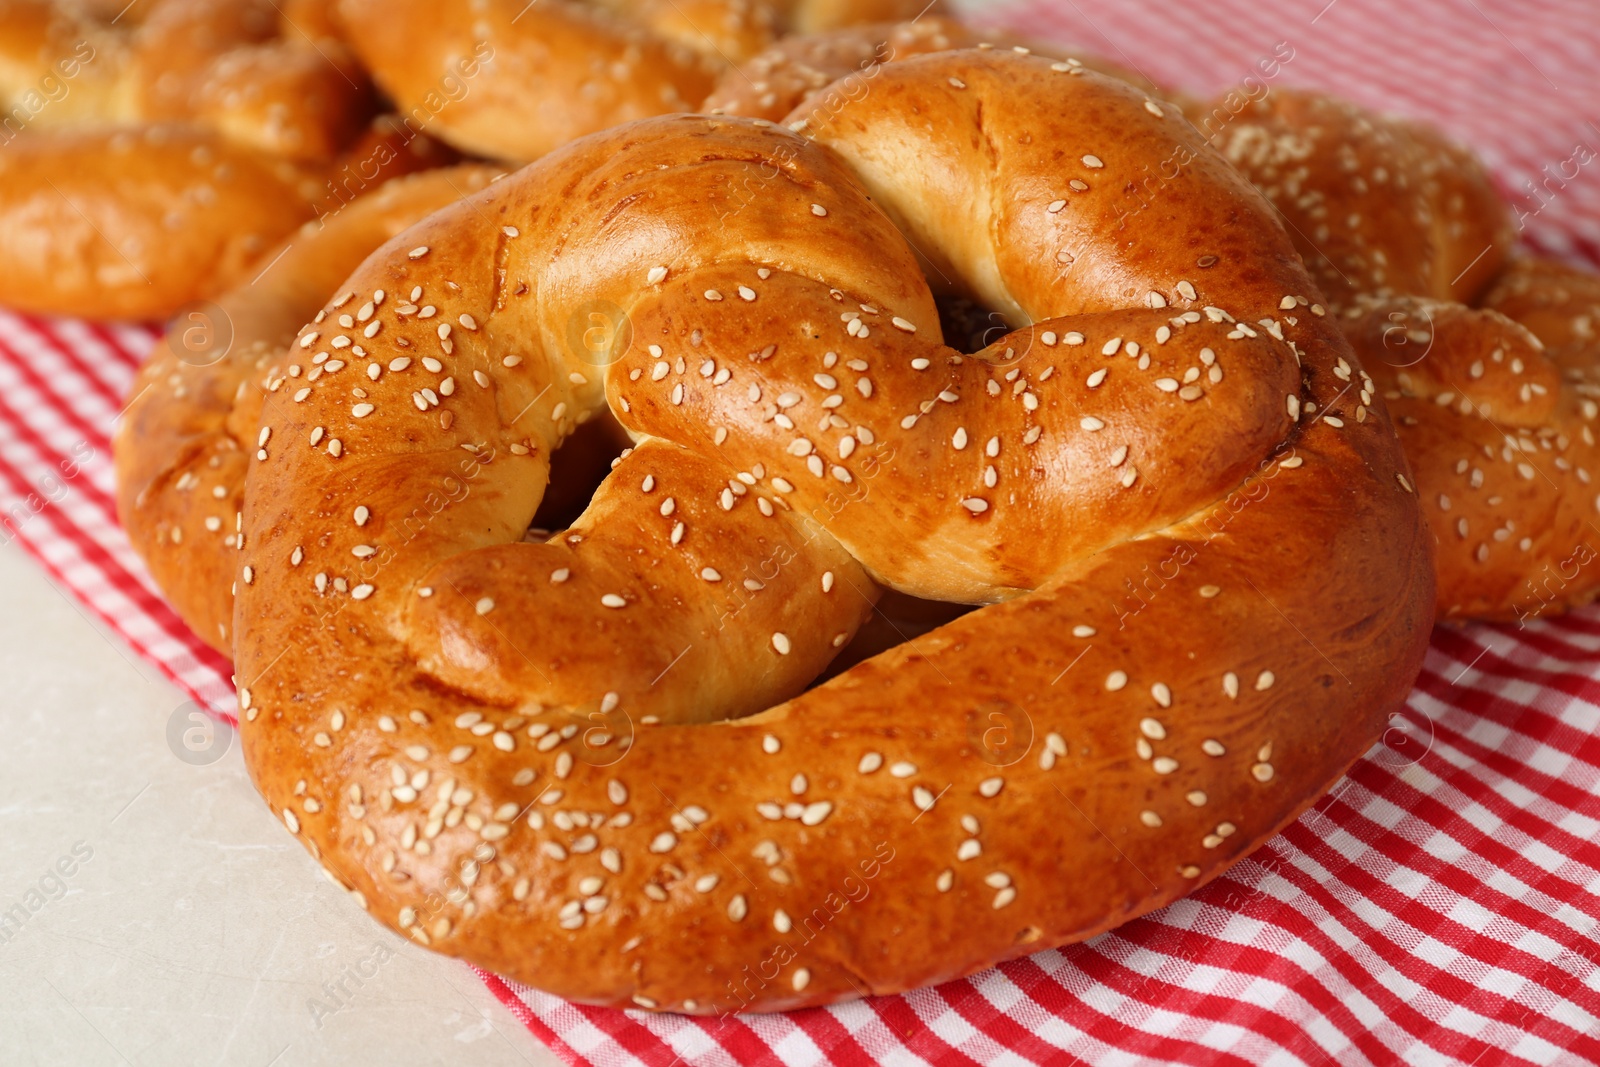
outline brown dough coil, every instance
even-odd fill
[[[368,260],[299,343],[311,362],[352,340],[368,354],[299,391],[269,393],[246,493],[235,614],[246,764],[273,811],[360,905],[416,941],[578,1001],[702,1013],[793,1008],[932,983],[1114,927],[1210,880],[1305,809],[1375,738],[1408,691],[1427,641],[1434,593],[1427,532],[1381,399],[1360,405],[1343,388],[1366,378],[1265,202],[1177,113],[1125,84],[1058,61],[964,50],[888,64],[847,112],[807,140],[777,125],[733,117],[654,118],[582,140],[405,232]],[[638,438],[575,524],[541,544],[520,540],[541,499],[551,453],[576,426],[608,409]],[[881,589],[985,606],[805,690],[867,617]],[[942,345],[934,298],[907,237],[949,286],[1024,325],[975,356]],[[1125,176],[1179,142],[1194,154],[1157,209],[1128,214]],[[615,324],[601,350],[577,340],[595,313]]]
[[[1375,116],[1343,101],[1305,93],[1280,92],[1253,106],[1218,135],[1223,152],[1273,200],[1393,413],[1437,544],[1439,618],[1522,619],[1587,603],[1600,591],[1600,535],[1594,524],[1600,509],[1600,452],[1595,441],[1600,355],[1600,277],[1562,265],[1510,258],[1513,229],[1508,211],[1480,163],[1469,152],[1419,124]]]

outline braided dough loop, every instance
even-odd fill
[[[1600,575],[1587,565],[1595,556],[1597,497],[1589,478],[1600,466],[1592,427],[1597,414],[1596,346],[1591,326],[1600,279],[1562,266],[1510,260],[1511,218],[1478,160],[1425,126],[1373,116],[1349,104],[1309,94],[1275,93],[1221,132],[1221,148],[1281,209],[1311,269],[1336,303],[1348,334],[1391,408],[1437,543],[1439,614],[1442,619],[1521,619],[1586,603],[1600,591]]]
[[[246,461],[259,442],[261,401],[268,392],[303,388],[308,375],[320,374],[307,353],[285,351],[302,324],[319,310],[341,280],[378,246],[430,212],[485,187],[498,172],[488,167],[460,167],[394,180],[321,224],[310,223],[264,261],[270,266],[251,282],[179,320],[140,368],[114,442],[119,517],[133,545],[180,616],[207,643],[227,656],[232,650],[233,584],[238,567],[239,525]]]
[[[372,914],[423,943],[579,1001],[698,1012],[798,1007],[937,981],[1103,930],[1174,899],[1225,868],[1303,810],[1376,736],[1421,664],[1433,595],[1428,544],[1380,403],[1359,422],[1334,372],[1354,362],[1266,205],[1179,117],[1118,82],[1038,59],[970,50],[892,64],[819,145],[751,120],[684,116],[644,121],[573,144],[394,240],[349,281],[360,292],[414,290],[431,317],[385,305],[370,350],[431,354],[440,368],[383,376],[357,415],[346,378],[325,375],[301,405],[272,394],[262,414],[277,444],[249,472],[242,563],[254,569],[236,604],[244,750],[255,782],[285,823]],[[551,446],[604,405],[640,438],[572,529],[543,544],[515,544],[539,500]],[[868,613],[876,584],[988,606],[795,695]],[[941,345],[933,297],[891,215],[961,287],[1033,324],[973,357]],[[1196,155],[1155,209],[1127,214],[1123,177],[1177,139]],[[628,325],[599,367],[564,340],[594,307],[615,307]],[[344,439],[339,458],[303,443],[315,425]],[[435,510],[427,495],[448,477],[471,489]],[[741,209],[744,182],[764,176],[758,208]],[[457,418],[442,434],[428,390]],[[785,701],[731,722],[755,700]]]

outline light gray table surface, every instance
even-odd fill
[[[192,765],[175,755],[166,738],[169,721],[185,702],[182,694],[90,617],[14,544],[0,544],[0,918],[0,1066],[145,1067],[471,1064],[480,1067],[559,1063],[464,965],[401,941],[358,910],[283,831],[254,792],[227,728],[214,740],[227,750],[210,764]]]

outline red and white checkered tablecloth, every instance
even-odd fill
[[[1049,951],[940,987],[823,1010],[717,1021],[578,1007],[483,973],[482,978],[540,1040],[573,1063],[622,1064],[1094,1064],[1581,1064],[1600,1060],[1600,609],[1542,623],[1438,631],[1416,690],[1387,735],[1310,814],[1217,882],[1162,911],[1081,945]],[[989,17],[1109,55],[1162,83],[1197,91],[1223,90],[1277,54],[1280,68],[1269,84],[1321,86],[1373,106],[1434,120],[1485,155],[1508,193],[1527,210],[1525,240],[1542,250],[1600,266],[1599,9],[1593,0],[1218,0],[1055,0],[990,8]],[[0,316],[0,529],[192,698],[231,719],[229,665],[194,639],[160,599],[115,522],[108,437],[136,363],[155,339],[152,330]]]

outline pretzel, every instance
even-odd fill
[[[632,119],[696,109],[713,87],[717,72],[759,50],[784,31],[812,32],[843,24],[913,15],[924,5],[913,0],[609,0],[593,4],[577,0],[543,0],[535,6],[513,0],[441,5],[425,0],[341,0],[340,9],[351,45],[410,121],[429,128],[463,151],[506,160],[533,160],[571,139]]]
[[[955,19],[926,14],[910,22],[868,24],[784,38],[744,63],[724,71],[700,109],[708,113],[738,115],[777,121],[793,112],[803,117],[843,108],[847,102],[834,82],[859,71],[870,78],[880,64],[939,51],[977,47],[1006,48],[1064,60],[1076,49],[1035,40],[998,28],[973,28]],[[1154,92],[1156,88],[1139,74],[1092,56],[1082,61],[1084,65]]]
[[[1600,390],[1593,319],[1600,299],[1600,277],[1555,264],[1509,259],[1513,232],[1508,212],[1481,165],[1470,153],[1419,124],[1380,118],[1341,101],[1308,94],[1275,92],[1221,132],[1221,148],[1281,209],[1303,255],[1391,407],[1438,545],[1440,619],[1523,619],[1584,604],[1600,592],[1600,576],[1590,564],[1600,543],[1593,524],[1600,499],[1590,477],[1600,469],[1593,428]]]
[[[7,113],[3,126],[7,143],[24,131],[184,122],[223,134],[234,142],[298,161],[328,161],[357,132],[370,110],[367,87],[348,52],[335,39],[312,40],[269,0],[145,0],[109,16],[87,5],[55,0],[5,0],[0,5],[0,95]]]
[[[245,468],[258,435],[261,401],[268,391],[296,388],[305,377],[285,375],[286,350],[303,323],[320,308],[342,279],[381,243],[434,210],[486,186],[496,170],[471,166],[440,170],[391,181],[321,225],[309,223],[264,260],[269,264],[260,276],[177,321],[140,369],[114,440],[118,512],[132,544],[179,615],[207,643],[225,655],[231,655],[232,586],[239,546],[239,523]]]
[[[1409,690],[1428,636],[1434,587],[1426,532],[1382,403],[1340,398],[1341,374],[1364,375],[1262,198],[1202,143],[1174,107],[1083,68],[1007,52],[953,51],[883,66],[872,90],[807,140],[771,122],[689,115],[644,120],[576,142],[396,237],[350,277],[345,294],[298,341],[311,359],[352,338],[364,361],[265,399],[260,452],[247,477],[235,620],[242,741],[249,771],[274,813],[361,907],[418,942],[580,1002],[700,1013],[797,1008],[939,981],[1110,928],[1202,886],[1305,809],[1370,744]],[[521,541],[562,437],[608,408],[636,439],[579,519],[541,544]],[[981,608],[805,690],[870,615],[883,589]],[[942,345],[935,302],[908,236],[956,289],[1025,325],[971,356]],[[1119,218],[1128,173],[1178,142],[1194,153],[1158,210]],[[611,326],[579,344],[596,314]]]
[[[0,258],[0,285],[6,305],[27,312],[94,318],[158,319],[250,280],[260,258],[308,220],[337,213],[358,196],[387,180],[447,160],[438,145],[378,122],[324,169],[302,167],[191,124],[28,133],[0,151],[0,232],[5,234],[7,256]]]
[[[346,48],[332,37],[320,0],[279,5],[272,0],[164,0],[112,5],[36,0],[0,1],[0,142],[0,227],[12,256],[1,270],[8,306],[30,312],[98,318],[161,318],[237,284],[246,268],[308,218],[329,213],[347,201],[348,170],[358,168],[362,189],[435,161],[427,138],[364,127],[372,111],[371,89]]]

